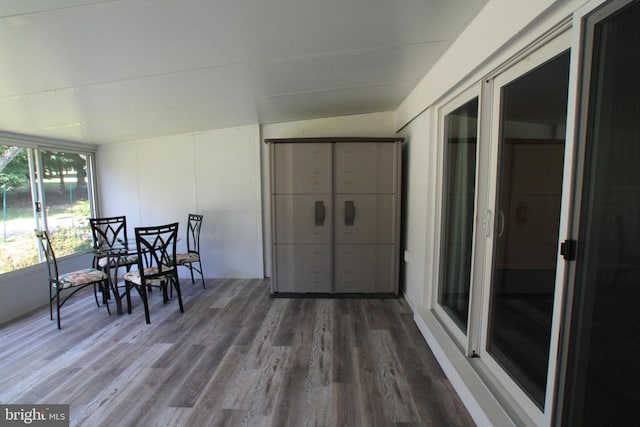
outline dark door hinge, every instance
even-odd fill
[[[568,261],[572,261],[576,260],[577,240],[568,239],[561,243],[560,249],[560,253],[564,258],[564,259]]]

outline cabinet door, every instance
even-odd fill
[[[395,243],[396,218],[395,195],[387,194],[380,195],[368,194],[341,194],[335,196],[335,243],[340,244],[390,244]]]
[[[332,225],[331,200],[328,195],[276,195],[272,197],[275,208],[275,221],[276,225],[275,236],[275,243],[280,244],[330,244],[332,236]]]
[[[330,245],[274,245],[274,253],[276,257],[276,292],[317,293],[328,293],[332,292],[332,254]]]
[[[397,283],[395,271],[395,245],[336,245],[335,254],[335,293],[397,293]]]
[[[335,154],[334,172],[336,193],[395,193],[397,188],[398,145],[391,143],[337,143],[334,148]]]
[[[273,163],[274,194],[330,194],[332,190],[332,144],[320,143],[280,143],[272,145]]]

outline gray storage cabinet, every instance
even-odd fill
[[[347,294],[358,293],[381,294],[398,294],[398,284],[400,215],[401,139],[385,138],[304,138],[300,139],[265,139],[270,146],[272,229],[273,246],[271,292],[275,294],[307,293],[322,294]]]

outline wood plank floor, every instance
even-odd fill
[[[108,315],[104,307],[96,308],[91,291],[75,296],[62,309],[62,330],[58,331],[46,308],[0,327],[0,403],[70,404],[71,425],[96,426],[434,426],[468,426],[475,425],[413,323],[411,310],[403,299],[270,299],[266,280],[207,280],[207,289],[183,280],[185,312],[180,315],[176,299],[163,306],[160,292],[152,292],[150,305],[151,325],[146,325],[138,297],[132,315]]]

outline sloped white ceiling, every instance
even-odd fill
[[[488,0],[60,0],[1,0],[0,5],[0,131],[99,144],[251,124],[277,122],[394,110]]]

